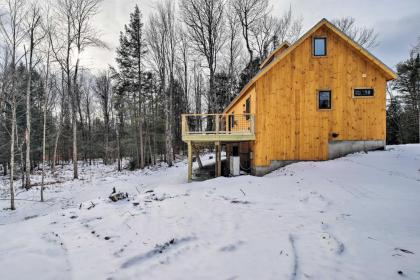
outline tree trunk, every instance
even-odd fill
[[[28,72],[27,82],[26,89],[26,127],[25,132],[26,154],[26,161],[25,165],[26,179],[25,186],[28,190],[31,186],[30,178],[31,170],[31,137],[31,93],[32,73],[33,59],[33,55],[35,44],[35,37],[34,39],[36,29],[39,23],[40,18],[38,13],[35,7],[32,15],[32,20],[29,31],[29,42],[30,46],[29,51],[29,63],[27,68]]]
[[[25,188],[29,189],[31,184],[30,180],[31,164],[30,160],[31,146],[30,142],[31,128],[31,91],[32,69],[32,44],[31,42],[31,47],[29,61],[28,77],[27,81],[26,96],[26,127],[25,132],[26,152],[26,156],[25,171],[26,175]]]
[[[73,177],[74,179],[78,179],[78,162],[77,141],[77,103],[77,96],[76,98],[77,90],[77,79],[78,67],[79,59],[77,59],[75,70],[73,78],[73,91],[69,90],[69,92],[72,96],[72,130],[73,138],[72,149],[73,171]],[[70,77],[70,69],[68,73],[69,77]],[[70,79],[69,84],[71,84],[71,79]]]
[[[169,167],[173,165],[173,160],[172,129],[172,121],[173,115],[172,110],[173,106],[172,102],[173,92],[173,77],[171,72],[171,74],[169,88],[169,96],[167,96],[165,104],[166,117],[165,126],[165,133],[166,157],[166,161]]]
[[[139,84],[138,93],[138,101],[139,121],[139,140],[140,144],[139,151],[140,151],[139,156],[140,156],[139,161],[139,165],[142,170],[145,166],[145,158],[144,153],[145,151],[144,146],[143,123],[144,117],[143,119],[142,100],[142,89],[141,91],[142,83],[142,79],[141,74],[142,76],[141,63],[141,53],[139,53],[138,56],[138,80]],[[141,46],[139,46],[139,51],[141,50]]]
[[[15,94],[13,91],[12,104],[12,129],[11,133],[10,154],[10,184],[11,206],[11,210],[15,210],[15,198],[14,181],[14,177],[15,155],[14,157],[15,149],[15,134],[16,114],[16,101]]]
[[[120,142],[120,138],[119,127],[117,127],[116,130],[117,149],[117,158],[118,166],[118,170],[120,173],[122,169],[121,166],[121,157]]]
[[[62,124],[60,122],[60,125],[55,138],[54,149],[53,153],[53,157],[51,171],[53,173],[55,173],[55,168],[57,160],[57,155],[58,143],[61,131]]]
[[[157,113],[157,103],[155,99],[152,104],[154,104],[153,115],[153,152],[153,165],[156,165],[157,161],[156,156],[157,158],[157,141],[156,137],[157,133],[156,119]]]
[[[86,108],[88,125],[88,133],[89,133],[88,137],[89,145],[88,143],[89,148],[88,149],[89,164],[91,167],[92,163],[92,156],[93,152],[92,143],[92,126],[90,110],[90,100],[89,101],[87,100]],[[90,97],[88,98],[90,99]]]
[[[209,83],[208,98],[208,113],[210,114],[214,112],[216,108],[215,109],[214,90],[214,70],[211,66],[210,69]],[[207,119],[207,131],[211,131],[214,129],[213,126],[213,117],[211,116],[210,115]],[[212,62],[209,62],[209,64],[210,66]]]
[[[140,127],[139,122],[139,114],[137,106],[133,108],[133,118],[134,118],[133,122],[134,126],[135,126],[133,130],[134,134],[134,138],[136,142],[135,148],[136,156],[136,168],[140,167],[140,153],[139,134],[140,134],[138,130],[139,130]],[[136,98],[135,93],[133,96],[133,102],[135,105],[137,101]]]
[[[73,131],[73,177],[74,179],[78,179],[78,164],[77,159],[78,161],[77,154],[77,121],[76,110],[73,110],[73,119],[72,123]]]
[[[21,180],[21,187],[24,188],[25,186],[25,174],[26,176],[25,168],[24,164],[25,164],[23,152],[23,146],[24,142],[23,141],[20,145],[19,140],[19,138],[17,122],[17,116],[14,117],[16,118],[15,125],[15,145],[18,149],[18,150],[20,157],[20,162]]]
[[[142,114],[140,110],[139,113],[139,143],[140,147],[139,148],[140,154],[140,158],[139,163],[140,169],[143,169],[145,166],[144,146],[144,142],[143,127],[143,117],[140,115]]]
[[[106,128],[105,135],[105,151],[104,164],[107,165],[109,164],[109,122],[106,117],[105,120],[105,124]]]
[[[44,186],[45,170],[46,150],[46,128],[47,110],[47,106],[46,101],[44,105],[43,124],[43,131],[42,150],[42,170],[41,189],[41,202],[44,202]]]

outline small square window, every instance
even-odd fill
[[[326,47],[327,41],[326,43],[326,38],[320,38],[315,37],[313,40],[313,52],[314,56],[326,56],[327,52]]]
[[[331,91],[323,90],[318,92],[318,108],[321,110],[327,110],[331,109]]]
[[[354,96],[355,97],[373,97],[374,95],[374,89],[372,88],[357,88],[356,90],[355,88],[353,92]]]

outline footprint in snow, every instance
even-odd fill
[[[321,234],[321,239],[326,247],[328,251],[333,252],[339,255],[340,255],[345,251],[345,247],[343,243],[336,238],[333,234],[326,232]]]
[[[135,265],[139,265],[139,264],[168,252],[173,249],[180,246],[185,243],[187,243],[195,239],[194,237],[185,237],[187,238],[176,239],[172,239],[168,241],[163,244],[157,244],[154,249],[151,250],[143,254],[138,255],[131,258],[125,261],[121,266],[122,269],[125,269]]]
[[[238,242],[224,246],[220,248],[220,251],[225,252],[231,252],[237,250],[239,246],[240,247],[244,242],[242,241],[238,241]]]

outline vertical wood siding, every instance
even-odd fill
[[[328,160],[328,142],[332,140],[332,132],[340,134],[335,140],[385,140],[386,134],[386,79],[382,71],[374,64],[360,54],[351,46],[328,28],[324,26],[303,42],[292,52],[255,82],[255,86],[250,88],[247,93],[227,112],[243,113],[245,100],[252,95],[252,106],[251,111],[256,114],[256,140],[252,147],[254,154],[253,165],[258,166],[268,166],[272,160]],[[313,36],[327,36],[327,57],[312,57],[312,40]],[[327,111],[318,111],[317,90],[330,89],[332,93],[332,109]],[[376,96],[365,98],[353,98],[353,91],[354,87],[365,87],[374,88]]]

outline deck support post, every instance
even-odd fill
[[[191,182],[192,180],[192,163],[193,165],[192,160],[192,145],[191,141],[188,141],[188,172],[188,182]]]
[[[216,171],[215,173],[216,177],[220,177],[221,175],[221,142],[215,142],[215,144],[216,150],[215,148],[216,154],[216,163],[215,167]]]

